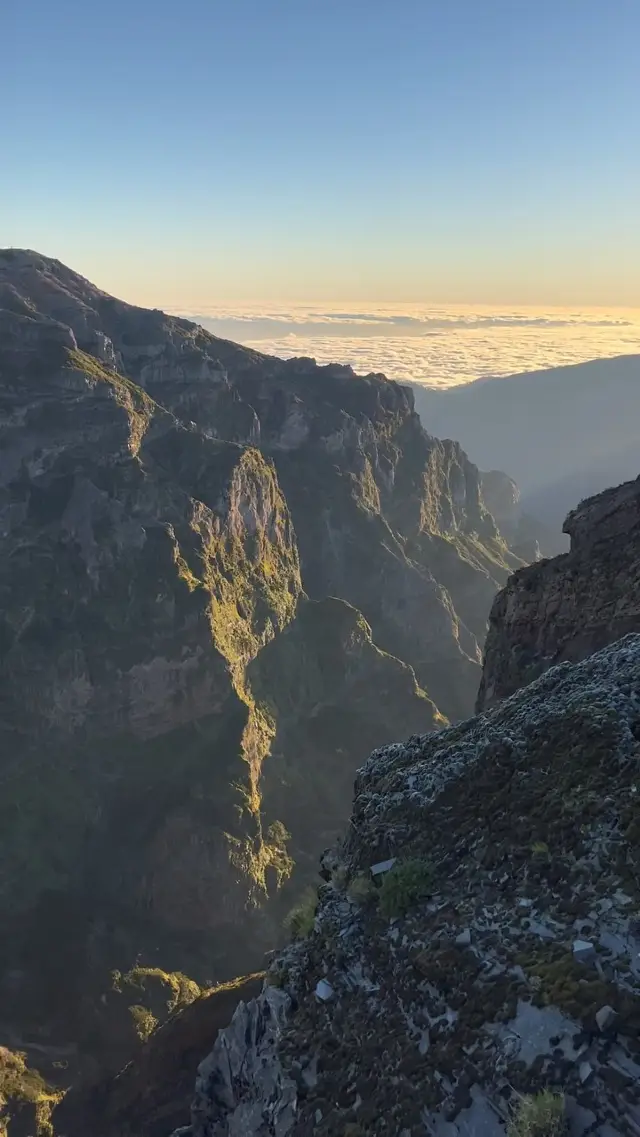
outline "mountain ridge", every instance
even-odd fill
[[[379,376],[357,377],[348,366],[317,367],[311,360],[280,361],[215,338],[190,322],[121,303],[60,264],[32,252],[0,252],[0,599],[0,677],[3,727],[13,741],[2,762],[6,791],[0,809],[5,841],[0,903],[10,928],[0,970],[13,977],[8,1012],[71,1034],[86,1047],[84,1013],[69,1010],[101,999],[109,969],[128,971],[136,959],[217,982],[260,966],[263,951],[279,940],[282,914],[346,819],[352,774],[366,752],[408,729],[425,730],[468,714],[478,685],[482,642],[491,598],[520,560],[509,550],[483,501],[481,477],[457,443],[441,442],[423,432],[409,391]],[[296,707],[287,690],[296,683]]]

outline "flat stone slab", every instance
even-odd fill
[[[384,875],[393,868],[396,862],[397,858],[392,858],[379,862],[373,865],[370,870],[372,876],[377,876]]]

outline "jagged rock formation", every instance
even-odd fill
[[[485,662],[477,706],[481,710],[530,682],[553,664],[566,660],[577,661],[630,632],[640,631],[640,478],[609,490],[585,501],[569,514],[563,527],[571,542],[570,552],[515,572],[493,603],[485,652]]]
[[[249,1001],[259,996],[264,973],[241,978],[206,993],[180,1013],[172,1016],[154,1033],[132,1061],[116,1075],[104,1077],[87,1086],[71,1090],[54,1110],[52,1120],[56,1134],[91,1134],[95,1137],[167,1137],[171,1130],[188,1122],[197,1067],[219,1031],[228,1025],[240,1001]]]
[[[280,927],[281,913],[261,903],[297,864],[310,866],[347,817],[346,787],[367,750],[409,730],[428,730],[469,713],[480,674],[480,650],[492,596],[519,559],[510,553],[482,499],[478,472],[455,442],[441,442],[422,431],[410,392],[380,376],[356,377],[350,368],[273,359],[217,339],[192,323],[118,302],[52,259],[10,249],[0,255],[0,693],[3,858],[0,867],[0,914],[11,931],[1,946],[6,1011],[78,1036],[73,1010],[89,992],[99,1002],[107,965],[128,969],[137,955],[214,981],[256,966]]]
[[[550,1086],[562,1092],[571,1134],[631,1134],[640,1127],[640,851],[637,788],[640,769],[640,635],[625,638],[579,664],[563,663],[488,712],[453,728],[375,751],[357,776],[352,822],[343,845],[324,861],[329,881],[321,890],[314,928],[306,940],[295,943],[272,964],[262,995],[241,1005],[200,1066],[192,1110],[193,1137],[249,1137],[360,1134],[451,1137],[470,1133],[501,1137],[519,1097]]]
[[[481,484],[483,499],[498,524],[500,531],[516,554],[527,563],[541,559],[539,538],[545,539],[544,527],[522,509],[520,491],[514,480],[501,470],[491,470],[481,473]]]

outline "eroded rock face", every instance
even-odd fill
[[[493,603],[485,652],[485,663],[477,704],[479,711],[522,687],[554,664],[564,660],[577,661],[626,634],[640,629],[640,479],[613,488],[581,503],[567,518],[563,529],[571,539],[571,552],[515,572]]]
[[[369,749],[411,729],[423,731],[468,714],[477,688],[486,618],[495,589],[517,565],[483,500],[478,472],[457,444],[431,438],[421,429],[410,392],[380,376],[357,377],[350,368],[271,358],[221,340],[189,322],[118,302],[61,264],[35,253],[10,249],[0,254],[0,668],[2,708],[0,912],[11,928],[1,964],[22,971],[8,1002],[41,1023],[45,1008],[71,1031],[69,1008],[90,975],[130,966],[138,953],[166,968],[215,979],[256,967],[281,928],[281,914],[264,903],[297,865],[309,868],[346,819],[352,774]]]
[[[313,932],[275,960],[260,998],[240,1008],[200,1068],[192,1117],[194,1137],[255,1137],[350,1133],[463,1135],[472,1132],[501,1137],[519,1097],[549,1086],[562,1092],[571,1133],[633,1132],[640,1121],[640,907],[637,783],[640,772],[640,636],[634,634],[578,664],[563,663],[482,716],[452,728],[375,751],[357,776],[352,820],[345,841],[331,856],[332,878],[322,889]],[[248,1082],[244,1071],[260,1069],[259,1079]]]
[[[244,1005],[259,996],[264,974],[256,974],[235,980],[203,995],[181,1012],[170,1017],[138,1051],[134,1060],[116,1074],[98,1076],[90,1085],[79,1086],[69,1091],[55,1109],[52,1118],[55,1133],[61,1136],[91,1133],[98,1137],[166,1137],[172,1128],[188,1124],[197,1068],[220,1030],[229,1024],[239,1003]]]

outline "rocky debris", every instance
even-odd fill
[[[220,1032],[212,1051],[199,1066],[191,1115],[193,1131],[216,1137],[227,1132],[226,1118],[233,1118],[231,1132],[237,1134],[262,1133],[285,1134],[290,1131],[297,1105],[297,1093],[295,1080],[286,1074],[278,1060],[277,1048],[290,1008],[290,998],[284,991],[268,986],[259,999],[239,1004],[228,1027]]]
[[[595,1017],[598,1028],[603,1033],[605,1033],[611,1029],[617,1020],[617,1014],[615,1010],[607,1004],[597,1012]]]
[[[333,988],[327,980],[323,979],[318,981],[315,989],[315,993],[318,998],[324,1002],[328,1001],[333,998],[334,992]]]
[[[549,1087],[563,1094],[571,1134],[635,1134],[640,1123],[640,863],[637,801],[640,772],[640,636],[631,635],[577,664],[563,663],[485,714],[454,727],[375,751],[357,776],[353,814],[347,837],[335,852],[333,878],[322,886],[314,930],[273,960],[261,995],[245,1013],[251,1022],[276,1021],[269,1010],[275,991],[282,1014],[270,1034],[248,1030],[233,1065],[239,1071],[259,1069],[266,1092],[256,1094],[242,1072],[222,1101],[216,1089],[207,1112],[199,1096],[192,1117],[194,1137],[221,1137],[241,1132],[248,1137],[365,1134],[453,1137],[470,1132],[502,1135],[520,1098]],[[352,889],[379,861],[392,855],[398,866],[421,859],[432,875],[432,892],[392,919],[382,917],[378,888]],[[224,1030],[207,1067],[214,1088],[225,1078]],[[326,1003],[314,996],[318,983],[330,984],[334,997]],[[583,940],[589,950],[586,964],[574,950]]]
[[[396,858],[394,857],[377,863],[371,866],[370,872],[372,877],[378,877],[384,875],[392,869],[396,863]]]
[[[546,669],[565,660],[576,661],[640,628],[640,478],[613,488],[583,502],[567,516],[564,527],[571,540],[570,552],[515,572],[493,603],[486,645],[483,675],[476,708],[482,710],[529,683]]]
[[[582,940],[575,940],[573,946],[573,955],[575,960],[580,963],[591,963],[596,957],[596,951],[593,942]]]

